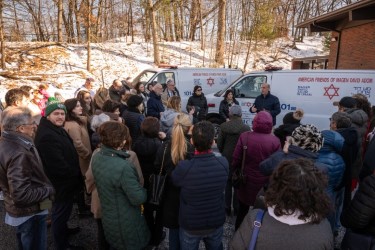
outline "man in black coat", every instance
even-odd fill
[[[341,134],[345,140],[341,154],[342,157],[345,163],[345,169],[343,178],[341,184],[337,187],[335,191],[338,192],[344,187],[343,208],[346,208],[349,204],[351,200],[351,184],[353,168],[355,167],[355,162],[358,156],[359,152],[358,134],[356,130],[352,125],[352,122],[348,114],[344,112],[335,112],[332,116],[330,120],[330,128],[335,131]]]
[[[162,85],[159,83],[158,83],[154,85],[153,90],[150,94],[150,97],[148,101],[147,102],[147,116],[150,116],[155,117],[158,119],[160,119],[162,112],[164,112],[164,108],[163,104],[161,100],[161,96],[163,89]]]
[[[253,105],[251,106],[250,111],[252,113],[257,113],[261,111],[268,111],[271,115],[273,119],[273,124],[275,127],[276,121],[276,116],[281,112],[279,99],[275,96],[270,93],[270,85],[267,83],[263,83],[261,86],[261,95],[258,96],[255,100]]]
[[[53,98],[49,98],[45,113],[45,117],[42,117],[36,133],[35,144],[42,160],[45,172],[56,191],[55,200],[52,204],[51,216],[52,220],[52,228],[53,238],[56,249],[65,249],[69,247],[68,240],[68,230],[67,225],[73,206],[73,198],[76,192],[79,192],[82,179],[79,164],[79,160],[78,155],[71,139],[63,127],[65,120],[66,110],[65,106]]]

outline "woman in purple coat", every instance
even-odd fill
[[[253,206],[258,192],[268,180],[269,176],[264,176],[259,170],[259,163],[267,158],[276,151],[280,149],[280,140],[275,136],[271,134],[273,125],[272,116],[266,111],[260,111],[254,118],[252,126],[253,132],[246,132],[242,133],[237,143],[233,156],[232,166],[234,169],[241,168],[241,164],[243,155],[243,146],[247,145],[245,157],[244,173],[246,177],[246,184],[242,186],[237,190],[237,194],[239,201],[239,209],[235,225],[236,230],[239,226],[248,212],[250,206]]]

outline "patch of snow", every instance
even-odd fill
[[[91,71],[87,72],[87,46],[83,44],[78,44],[51,45],[48,49],[48,55],[34,55],[32,50],[23,56],[31,62],[27,69],[29,75],[42,75],[43,82],[24,79],[12,79],[0,76],[0,98],[4,101],[4,95],[10,87],[29,85],[37,87],[40,83],[50,83],[54,91],[58,92],[65,98],[72,98],[75,90],[82,85],[87,77],[95,78],[94,88],[98,88],[103,85],[108,88],[115,79],[124,79],[129,76],[134,79],[143,69],[154,67],[153,58],[153,43],[146,43],[142,37],[135,38],[133,44],[130,37],[122,37],[107,42],[91,44]],[[304,37],[304,41],[296,43],[297,50],[292,48],[293,42],[287,38],[276,39],[270,46],[263,42],[259,42],[256,50],[252,48],[245,72],[256,70],[263,70],[268,63],[286,69],[291,69],[291,60],[295,58],[325,55],[323,48],[323,37],[314,36],[310,37]],[[181,67],[214,67],[215,44],[206,44],[205,51],[201,50],[201,45],[199,41],[195,42],[184,41],[180,42],[160,42],[160,53],[162,62]],[[235,44],[235,49],[233,49],[233,42],[227,42],[225,50],[228,54],[224,57],[226,66],[238,67],[243,69],[247,52],[248,42],[240,41]],[[0,73],[9,72],[13,73],[18,71],[21,63],[17,51],[25,51],[31,47],[44,45],[41,43],[28,43],[15,42],[6,44],[6,52],[12,51],[6,70],[0,70]],[[42,57],[41,68],[33,68],[32,62]],[[232,57],[228,55],[230,51],[234,51]],[[62,54],[53,54],[58,52]]]

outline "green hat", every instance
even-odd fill
[[[65,105],[59,101],[55,98],[53,97],[49,97],[47,103],[47,105],[45,111],[45,117],[47,117],[51,113],[57,109],[63,109],[66,115],[67,111]]]

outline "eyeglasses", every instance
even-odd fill
[[[198,89],[195,91],[199,92],[203,90],[202,89]]]
[[[22,124],[19,126],[30,126],[37,125],[36,121],[31,122],[33,123],[26,124]]]

